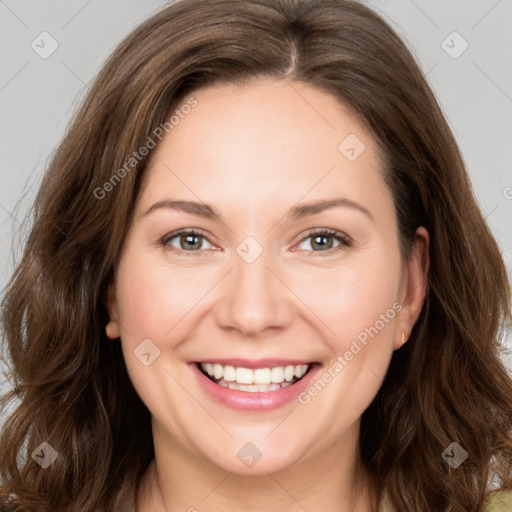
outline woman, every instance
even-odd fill
[[[512,481],[512,382],[500,358],[502,328],[510,323],[510,293],[503,259],[475,201],[455,140],[417,64],[393,30],[369,8],[348,0],[183,0],[164,9],[130,34],[104,66],[50,165],[35,204],[34,224],[21,262],[10,283],[2,306],[4,333],[12,363],[16,397],[21,401],[4,424],[1,442],[1,499],[5,510],[43,511],[308,510],[405,512],[509,510]],[[491,481],[500,483],[503,490],[491,492]]]

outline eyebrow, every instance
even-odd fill
[[[328,209],[336,207],[348,207],[359,211],[363,213],[373,221],[374,217],[368,209],[361,205],[347,198],[338,198],[340,199],[324,200],[302,204],[295,207],[290,211],[289,216],[294,219],[298,219],[316,214]]]
[[[357,210],[361,212],[374,221],[374,217],[368,209],[357,203],[347,198],[339,198],[330,200],[322,200],[304,203],[294,207],[285,215],[296,220],[317,214],[325,210],[337,207],[346,207]],[[204,203],[189,201],[181,201],[166,199],[153,204],[142,216],[146,216],[159,209],[163,208],[175,210],[201,217],[213,220],[221,221],[221,217],[214,207]]]

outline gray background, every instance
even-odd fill
[[[20,255],[24,232],[20,225],[27,214],[49,157],[64,133],[71,115],[86,92],[87,85],[122,38],[142,21],[168,2],[156,0],[60,0],[0,0],[0,33],[2,37],[0,58],[0,290],[4,287]],[[512,268],[512,165],[512,0],[372,0],[365,2],[384,16],[405,40],[427,75],[460,145],[478,200],[501,247],[510,272]],[[45,59],[40,55],[58,43],[58,48]]]

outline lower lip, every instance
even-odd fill
[[[217,402],[229,408],[241,411],[263,412],[277,409],[286,405],[296,400],[299,394],[309,387],[310,383],[319,369],[319,365],[315,364],[310,368],[306,375],[294,384],[274,391],[262,392],[246,392],[232,389],[218,385],[203,374],[196,363],[191,363],[191,367],[198,379],[200,384],[208,395]]]

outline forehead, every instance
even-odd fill
[[[193,109],[184,109],[178,121],[152,152],[141,193],[143,203],[165,192],[195,200],[199,197],[207,202],[228,201],[242,209],[259,208],[275,201],[297,203],[305,194],[311,200],[331,194],[351,194],[354,200],[362,200],[364,195],[385,193],[377,147],[373,136],[354,114],[335,97],[310,85],[300,83],[259,79],[241,86],[221,84],[197,90],[183,101],[182,106],[192,99],[197,103]]]

